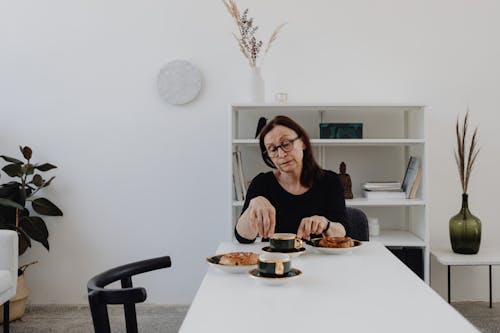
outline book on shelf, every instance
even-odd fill
[[[412,198],[411,195],[410,197],[413,188],[416,183],[416,179],[420,169],[420,159],[414,156],[411,156],[408,163],[403,180],[401,188],[406,194],[406,198]],[[414,197],[418,188],[418,184],[413,194]]]
[[[235,191],[235,197],[237,201],[245,200],[246,192],[246,186],[243,173],[241,153],[240,151],[234,151],[233,154],[233,183]]]
[[[419,187],[421,181],[422,175],[422,171],[421,167],[419,167],[417,173],[417,174],[413,183],[408,197],[409,199],[413,199],[416,197],[416,193]]]
[[[363,190],[376,191],[387,191],[400,190],[401,188],[401,183],[399,182],[367,182],[362,185]]]
[[[368,182],[362,185],[364,197],[368,199],[411,199],[415,198],[422,176],[422,171],[420,165],[419,157],[411,156],[408,163],[402,182],[388,181],[390,182]]]
[[[384,191],[376,191],[368,190],[364,189],[363,191],[364,197],[371,200],[392,199],[404,199],[407,197],[406,196],[405,192],[404,192],[399,189],[400,190]]]

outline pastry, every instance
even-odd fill
[[[224,265],[256,265],[258,262],[259,255],[257,253],[249,252],[231,252],[233,253],[229,253],[222,255],[219,261],[219,264]]]
[[[323,247],[334,248],[346,248],[353,247],[354,245],[354,241],[349,237],[323,237],[319,242],[319,246]]]

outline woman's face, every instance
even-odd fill
[[[277,125],[269,132],[264,136],[264,143],[268,155],[280,172],[289,173],[295,172],[300,173],[302,169],[303,153],[305,146],[301,139],[298,136],[296,132],[289,128],[281,125]]]

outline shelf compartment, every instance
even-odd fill
[[[370,236],[370,241],[375,241],[380,242],[386,246],[403,247],[425,247],[425,241],[421,239],[417,236],[409,231],[401,230],[386,230],[382,229],[379,236]]]

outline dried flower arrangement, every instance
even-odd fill
[[[477,146],[477,134],[478,128],[476,127],[473,133],[469,149],[467,146],[466,138],[468,127],[468,122],[469,112],[467,112],[463,124],[461,129],[460,127],[459,120],[457,117],[456,130],[457,147],[455,151],[455,159],[457,164],[461,182],[463,193],[465,194],[467,193],[468,185],[472,169],[477,156],[480,150]],[[468,155],[466,155],[468,151]]]
[[[248,18],[248,9],[244,9],[243,14],[241,14],[234,0],[222,0],[229,13],[234,19],[239,31],[240,37],[233,33],[233,35],[239,44],[240,50],[248,60],[251,67],[257,67],[257,60],[260,54],[263,44],[262,40],[258,40],[255,36],[258,26],[254,25],[253,17]],[[271,35],[264,53],[261,57],[261,61],[260,65],[262,65],[262,61],[264,57],[268,52],[271,46],[276,40],[279,32],[285,23],[278,26]]]

